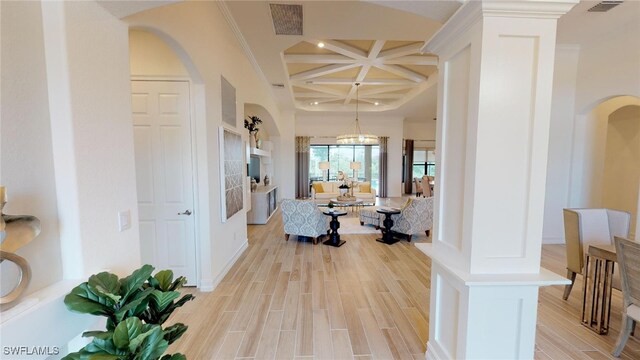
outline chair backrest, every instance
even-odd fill
[[[416,188],[416,192],[421,193],[423,190],[422,186],[419,179],[416,177],[412,180],[414,180],[415,188]]]
[[[281,205],[281,209],[284,222],[288,221],[295,214],[305,217],[314,213],[321,213],[321,212],[315,202],[310,200],[287,199],[283,199]]]
[[[622,283],[622,287],[625,309],[630,305],[640,306],[640,243],[631,240],[616,236],[615,239],[616,252],[619,265]]]
[[[563,209],[565,232],[567,263],[567,268],[576,273],[581,273],[584,265],[584,255],[588,250],[590,244],[612,244],[614,236],[628,237],[630,220],[630,214],[623,211],[599,208],[592,209]]]
[[[422,179],[423,193],[424,197],[429,197],[433,196],[431,189],[431,187],[430,182],[433,181],[433,177],[425,175],[421,177],[423,178]]]

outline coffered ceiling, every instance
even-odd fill
[[[410,100],[425,89],[429,76],[436,72],[437,57],[420,53],[425,42],[389,40],[305,40],[285,50],[283,57],[288,75],[288,81],[297,108],[309,110],[340,111],[355,103],[357,95],[362,109],[383,110],[396,108]],[[356,83],[360,83],[359,94],[356,94]]]

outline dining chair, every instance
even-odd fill
[[[640,321],[640,243],[620,237],[615,236],[616,253],[620,270],[622,286],[623,301],[622,318],[622,322],[619,335],[616,344],[612,353],[615,357],[619,357],[630,335],[633,331],[637,321]]]
[[[434,177],[425,175],[422,178],[423,197],[433,197],[433,193],[430,182],[434,180]]]
[[[415,185],[416,191],[416,197],[418,197],[422,195],[423,191],[422,185],[420,181],[416,176],[413,180]]]
[[[592,209],[563,209],[564,225],[566,249],[567,269],[567,278],[571,279],[571,284],[565,286],[565,290],[562,299],[567,300],[571,292],[577,274],[582,274],[584,263],[584,258],[590,244],[612,244],[614,236],[629,237],[630,213],[618,210],[599,208]],[[619,271],[614,271],[613,288],[620,289]]]

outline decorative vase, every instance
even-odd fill
[[[260,148],[260,142],[261,142],[258,137],[258,133],[256,131],[254,134],[253,132],[254,141],[254,145],[256,148]]]
[[[265,175],[264,180],[264,185],[267,186],[270,184],[270,179],[268,175]]]
[[[250,147],[252,148],[256,148],[256,139],[255,134],[251,133],[250,134]]]
[[[343,195],[347,194],[349,189],[340,188],[339,190],[340,196],[345,196]]]
[[[251,186],[250,184],[251,190],[251,192],[255,192],[257,188],[257,186],[258,186],[256,181],[253,177],[251,180]]]

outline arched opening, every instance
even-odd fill
[[[129,32],[130,70],[132,85],[132,103],[140,236],[142,261],[164,269],[172,269],[177,276],[187,276],[188,284],[203,287],[202,279],[210,277],[209,203],[203,190],[209,187],[207,177],[197,175],[207,173],[202,160],[207,157],[205,136],[206,132],[205,93],[204,80],[188,54],[174,39],[161,31],[147,27],[131,27]]]
[[[630,234],[632,238],[636,232],[638,209],[638,196],[640,188],[640,106],[628,105],[618,109],[610,115],[607,123],[606,144],[603,178],[602,203],[603,207],[627,211],[632,215]]]
[[[609,121],[610,116],[619,109],[628,106],[640,106],[640,98],[633,96],[616,96],[604,98],[583,110],[583,112],[576,115],[574,126],[573,149],[571,165],[570,194],[569,207],[597,208],[604,206],[603,199],[604,184],[605,162]]]

